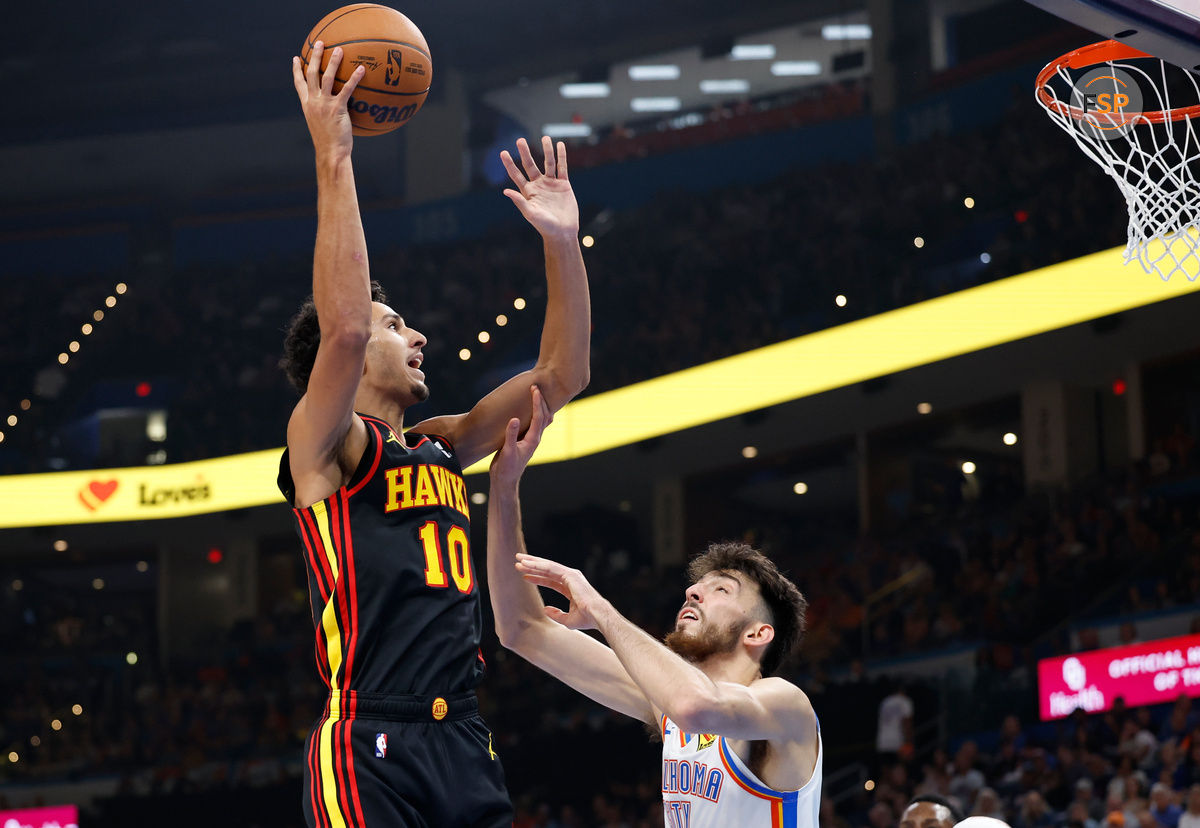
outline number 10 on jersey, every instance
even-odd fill
[[[445,551],[449,561],[450,576],[458,590],[465,594],[470,593],[474,586],[469,549],[469,540],[466,530],[454,524],[446,534],[445,543]],[[447,574],[443,565],[443,552],[439,537],[439,525],[434,521],[428,521],[419,529],[419,536],[424,550],[426,584],[431,587],[444,588],[448,586]]]

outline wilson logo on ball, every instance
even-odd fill
[[[369,103],[352,97],[349,103],[350,112],[368,116],[375,124],[400,124],[411,118],[418,108],[416,104],[410,104],[403,106],[394,106]]]

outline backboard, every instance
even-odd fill
[[[1200,0],[1026,0],[1031,4],[1073,23],[1096,32],[1103,39],[1115,39],[1186,69],[1200,71]]]

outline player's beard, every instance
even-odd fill
[[[738,646],[745,624],[735,620],[723,628],[705,622],[701,623],[698,631],[692,632],[678,627],[673,631],[667,634],[663,640],[665,645],[674,652],[689,662],[698,663],[713,655],[731,652]]]
[[[426,401],[430,395],[430,391],[426,383],[422,382],[414,382],[411,389],[412,394],[418,403]]]

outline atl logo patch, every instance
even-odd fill
[[[431,713],[435,720],[440,721],[447,715],[448,709],[447,704],[443,698],[439,697],[433,701]]]
[[[382,732],[376,734],[375,741],[375,754],[377,758],[386,758],[387,750],[387,734]]]

